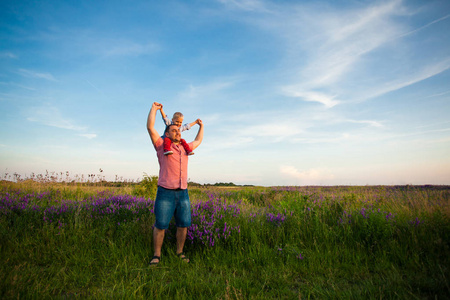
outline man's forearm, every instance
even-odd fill
[[[147,124],[147,129],[149,132],[154,129],[155,120],[156,114],[156,109],[153,105],[148,115]]]
[[[196,137],[195,138],[193,142],[193,147],[194,149],[198,147],[201,143],[203,139],[204,127],[202,123],[199,123],[200,127]]]
[[[159,104],[155,102],[152,106],[152,107],[149,113],[147,121],[147,129],[153,144],[155,145],[155,144],[159,138],[159,135],[154,126],[155,122],[156,114],[157,111],[159,106],[158,107]]]

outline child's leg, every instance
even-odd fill
[[[171,140],[167,137],[166,138],[165,136],[163,145],[164,147],[164,155],[174,154],[173,153],[171,150],[171,144],[172,144]]]
[[[191,149],[187,142],[183,139],[180,140],[180,141],[182,145],[186,151],[188,155],[192,155],[194,154]]]

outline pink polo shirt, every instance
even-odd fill
[[[164,188],[169,189],[187,189],[187,183],[188,157],[187,153],[181,144],[176,144],[172,143],[171,148],[174,154],[168,155],[164,155],[163,139],[159,138],[154,145],[155,149],[157,153],[158,160],[160,167],[158,185]],[[193,143],[189,143],[192,150]]]

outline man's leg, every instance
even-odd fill
[[[154,255],[155,256],[161,257],[161,251],[164,238],[165,234],[165,230],[154,227],[153,235],[153,239]],[[156,263],[159,262],[158,259],[154,259],[150,262],[152,263]]]
[[[174,192],[163,188],[158,186],[157,194],[156,196],[154,210],[156,220],[154,226],[153,234],[153,238],[154,256],[161,257],[161,250],[164,238],[165,233],[165,229],[169,227],[169,223],[173,215],[175,210],[174,199]],[[156,259],[152,259],[151,263],[156,263],[159,261]]]
[[[184,256],[186,255],[182,254],[183,252],[184,246],[187,234],[187,228],[185,227],[177,227],[176,238],[177,241],[176,242],[177,249],[176,253],[183,259],[186,259],[186,262],[189,262],[189,259]]]
[[[178,254],[183,252],[185,242],[187,234],[187,228],[177,227],[176,240],[177,238],[177,251],[176,253]]]
[[[176,196],[177,202],[177,208],[175,212],[175,216],[177,229],[176,237],[177,239],[177,250],[176,252],[178,256],[187,262],[189,262],[189,260],[183,253],[185,243],[187,236],[187,230],[190,225],[191,227],[191,213],[189,196],[187,188],[184,190],[178,191]]]

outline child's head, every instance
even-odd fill
[[[174,113],[172,120],[172,123],[179,127],[181,127],[183,122],[184,117],[182,113],[181,112],[178,112]]]

